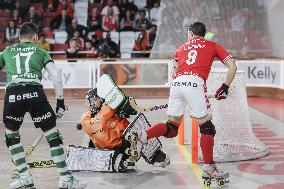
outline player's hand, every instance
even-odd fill
[[[65,106],[64,101],[64,99],[57,99],[56,110],[56,114],[57,118],[61,118],[65,113],[66,115],[67,110],[68,112],[68,108],[69,107]]]
[[[215,98],[218,100],[226,99],[226,98],[228,94],[228,92],[229,86],[224,83],[223,83],[221,87],[217,90],[215,94]]]

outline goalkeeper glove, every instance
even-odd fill
[[[215,94],[215,98],[218,100],[226,99],[226,98],[228,94],[228,92],[229,86],[224,83],[223,83],[221,87],[217,90]]]
[[[64,99],[57,99],[56,110],[56,116],[57,118],[61,118],[65,113],[66,115],[66,113],[68,109],[68,108],[69,107],[65,106],[64,101]]]

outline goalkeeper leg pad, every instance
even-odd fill
[[[209,121],[208,121],[204,123],[199,126],[200,130],[200,133],[204,135],[212,135],[214,137],[216,133],[215,127],[211,120]]]
[[[167,138],[172,138],[176,137],[178,133],[179,123],[168,120],[165,124],[167,128],[167,133],[163,136]]]

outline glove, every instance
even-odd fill
[[[61,118],[65,113],[66,115],[67,110],[68,112],[68,108],[69,107],[65,106],[64,101],[64,99],[57,99],[56,110],[56,116],[57,118]]]
[[[224,83],[223,83],[221,87],[217,90],[215,94],[215,98],[218,100],[226,99],[226,98],[228,94],[228,92],[229,86]]]
[[[132,115],[136,115],[137,113],[137,112],[130,104],[129,98],[128,95],[120,107],[116,108],[118,109],[118,116],[120,117],[129,118],[131,114]]]

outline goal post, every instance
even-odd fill
[[[214,147],[214,160],[218,162],[239,161],[260,158],[269,154],[267,147],[257,138],[253,132],[248,109],[245,80],[245,76],[243,71],[238,71],[235,78],[230,87],[227,99],[221,100],[216,100],[215,98],[211,98],[210,100],[212,112],[212,121],[216,128],[216,131]],[[197,163],[195,156],[198,156],[198,161],[203,161],[199,141],[199,129],[195,121],[189,117],[190,115],[187,109],[185,109],[183,121],[183,128],[191,128],[190,134],[186,133],[181,128],[180,132],[185,134],[182,140],[182,133],[179,137],[179,143],[182,144],[184,140],[191,141],[191,145],[192,159],[193,163]],[[227,69],[212,69],[207,81],[208,95],[212,95],[226,79],[227,73]]]

